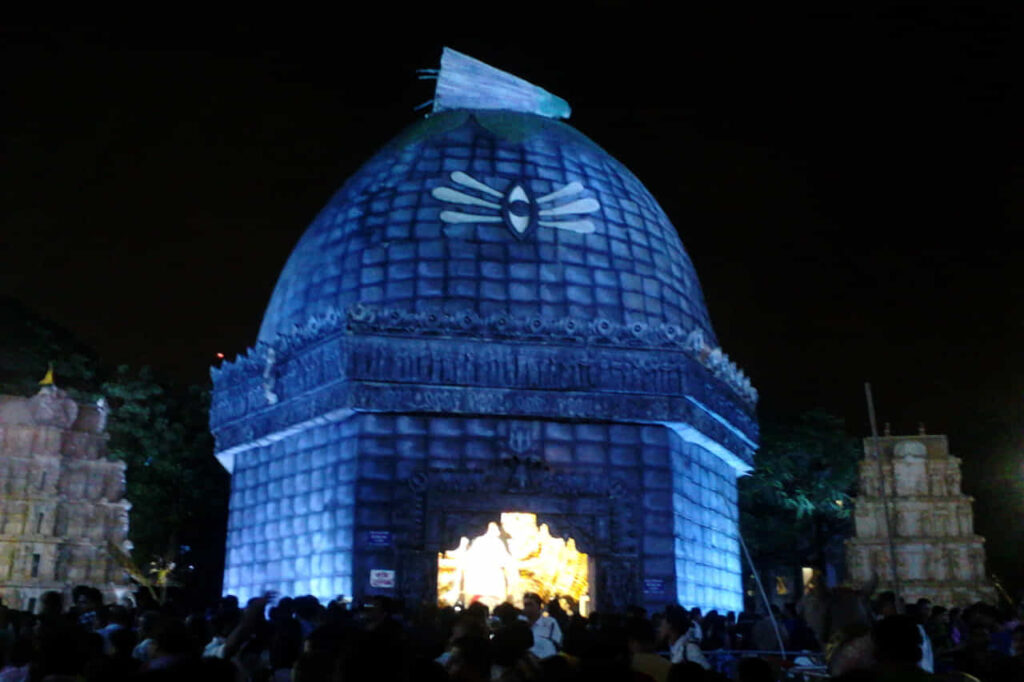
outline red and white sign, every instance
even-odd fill
[[[383,569],[370,569],[370,586],[374,588],[395,588],[395,571]]]

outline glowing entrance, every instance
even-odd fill
[[[584,615],[588,609],[588,555],[577,551],[574,540],[551,537],[547,524],[538,525],[536,515],[531,513],[502,513],[499,523],[491,522],[483,535],[473,539],[462,537],[456,549],[438,555],[438,598],[441,605],[468,604],[479,600],[492,608],[506,600],[520,605],[523,592],[536,592],[546,601],[555,597],[569,597],[577,604]]]

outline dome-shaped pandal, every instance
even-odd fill
[[[413,311],[474,312],[484,317],[499,313],[523,317],[605,319],[615,323],[671,323],[685,331],[700,330],[711,347],[717,346],[695,271],[674,227],[646,188],[620,163],[572,127],[549,118],[521,112],[456,110],[437,113],[409,128],[362,167],[329,202],[299,241],[280,276],[261,326],[259,339],[268,343],[305,325],[311,318],[357,305]]]
[[[622,611],[631,603],[650,608],[672,601],[725,610],[742,608],[735,479],[751,469],[758,436],[753,386],[715,343],[695,273],[672,225],[638,180],[586,137],[551,118],[568,116],[567,103],[527,82],[445,49],[431,117],[399,136],[354,175],[318,216],[290,257],[266,313],[257,347],[214,370],[210,421],[218,458],[233,476],[224,589],[244,597],[274,590],[287,594],[391,594],[419,604],[443,598],[438,557],[510,510],[542,515],[556,537],[574,537],[598,572],[589,592],[602,609]],[[482,588],[501,602],[504,588]],[[464,602],[478,591],[465,587]]]

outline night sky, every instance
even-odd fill
[[[395,7],[371,21],[310,16],[288,22],[271,15],[246,23],[182,17],[138,26],[6,26],[0,30],[0,217],[0,290],[76,333],[109,363],[150,364],[179,381],[203,382],[218,351],[231,357],[253,344],[270,292],[293,245],[332,193],[381,146],[421,115],[412,109],[432,96],[432,83],[416,80],[416,68],[435,68],[444,44],[536,83],[571,102],[572,124],[629,167],[645,183],[675,224],[699,274],[719,342],[761,392],[761,414],[791,414],[818,407],[843,416],[854,436],[868,435],[863,383],[871,380],[880,423],[891,422],[893,433],[944,432],[965,464],[965,490],[977,497],[976,514],[996,571],[1010,571],[1024,513],[1024,276],[1024,76],[1024,14],[981,5],[864,3],[849,11],[654,15],[634,4],[604,2],[573,11],[504,6],[486,13],[444,5],[449,20],[431,23]]]

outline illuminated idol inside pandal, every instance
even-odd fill
[[[245,599],[269,591],[330,599],[385,594],[411,604],[518,603],[524,591],[570,600],[580,611],[620,611],[633,604],[656,610],[671,602],[722,610],[742,609],[736,478],[750,469],[757,443],[756,390],[718,346],[693,265],[668,217],[638,179],[590,139],[559,120],[570,115],[567,102],[523,80],[446,48],[442,56],[431,113],[386,144],[331,198],[293,250],[271,296],[254,349],[213,371],[212,425],[219,460],[233,474],[224,591]]]

